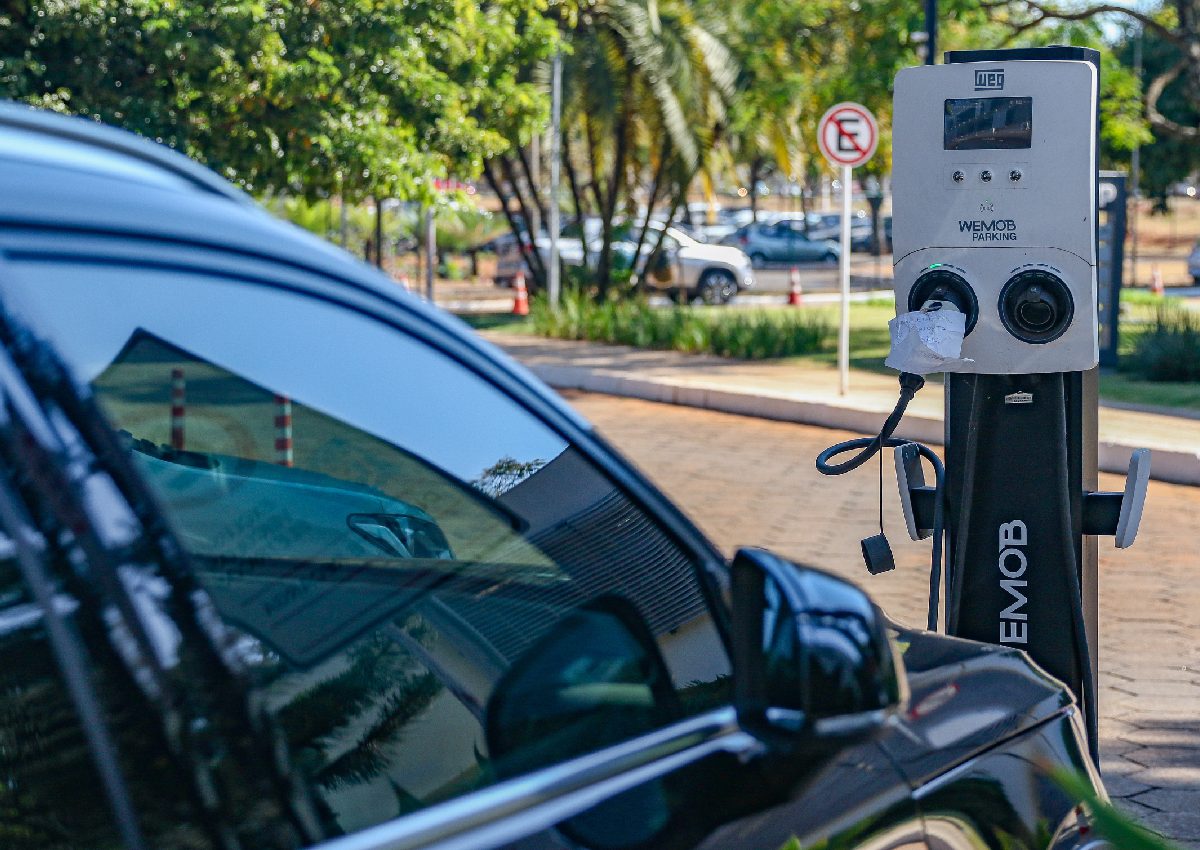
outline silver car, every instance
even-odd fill
[[[638,277],[639,283],[649,292],[677,296],[681,293],[689,300],[698,300],[710,304],[725,303],[740,291],[750,288],[756,283],[750,257],[739,248],[699,242],[673,226],[667,226],[661,250],[652,267],[646,267],[649,256],[663,229],[663,225],[652,221],[643,248]],[[614,244],[614,253],[619,252],[630,261],[636,246],[635,241],[622,241]]]

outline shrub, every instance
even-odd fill
[[[826,350],[834,336],[834,329],[825,316],[797,310],[747,310],[678,306],[660,309],[652,308],[644,298],[613,299],[597,302],[580,290],[565,290],[558,310],[551,310],[545,298],[539,295],[532,301],[531,316],[535,332],[547,337],[621,344],[642,348],[664,349],[750,359],[763,359],[792,356]]]
[[[1129,367],[1150,381],[1200,382],[1200,315],[1177,305],[1163,304],[1158,307],[1153,323],[1138,336],[1128,362]]]

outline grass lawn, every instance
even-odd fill
[[[532,324],[528,317],[515,316],[509,313],[463,313],[456,316],[475,330],[493,330],[508,333],[522,333],[533,334]]]

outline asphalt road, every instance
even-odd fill
[[[891,254],[880,256],[878,264],[872,256],[865,254],[854,254],[851,260],[851,286],[855,290],[886,288],[891,287],[892,259]],[[810,263],[798,265],[804,292],[836,291],[839,286],[839,267],[837,263]],[[790,266],[786,264],[772,264],[765,268],[755,270],[756,283],[753,291],[776,294],[789,292],[790,284]]]
[[[743,545],[763,546],[795,560],[833,571],[863,585],[893,618],[912,625],[924,624],[930,551],[928,545],[907,540],[892,472],[884,468],[885,521],[898,566],[894,572],[871,577],[862,565],[859,539],[878,531],[878,469],[873,463],[850,475],[827,479],[815,471],[814,458],[822,448],[853,435],[832,430],[599,395],[566,393],[568,400],[686,511],[726,554]],[[1195,581],[1194,523],[1200,507],[1200,489],[1152,481],[1139,537],[1133,549],[1117,551],[1109,538],[1100,539],[1100,720],[1102,768],[1111,797],[1147,825],[1188,847],[1200,848],[1200,623],[1194,613],[1200,606],[1200,582]],[[1124,480],[1112,475],[1101,475],[1101,490],[1121,490]]]

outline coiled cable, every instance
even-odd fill
[[[841,475],[857,469],[885,447],[894,447],[913,443],[921,457],[929,461],[934,470],[935,482],[935,504],[927,621],[928,631],[936,631],[939,617],[939,601],[943,575],[944,528],[945,524],[944,505],[945,470],[940,458],[925,445],[893,437],[910,401],[926,382],[921,376],[910,373],[900,373],[899,380],[901,389],[900,396],[893,410],[886,420],[878,435],[844,441],[826,448],[816,457],[816,468],[822,475]],[[854,457],[840,463],[832,463],[834,457],[856,449],[860,450]]]

